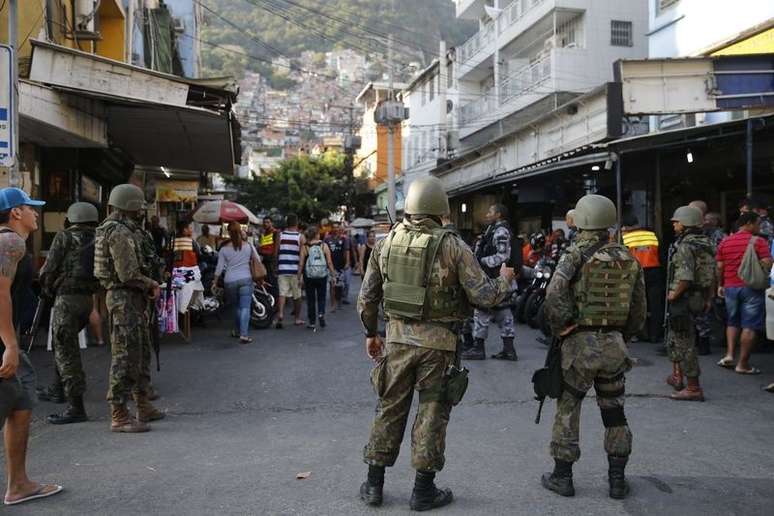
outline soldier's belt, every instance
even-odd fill
[[[615,326],[578,326],[574,332],[585,331],[592,331],[613,332],[622,332],[623,328]]]

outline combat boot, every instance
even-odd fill
[[[675,400],[686,401],[705,401],[703,391],[700,386],[698,377],[688,377],[687,383],[687,387],[679,391],[672,394],[671,398]]]
[[[571,497],[575,495],[574,486],[572,476],[572,462],[563,461],[555,458],[555,467],[553,472],[543,474],[541,481],[542,485],[547,489],[553,491],[562,496]]]
[[[451,490],[447,488],[438,489],[434,482],[435,472],[417,471],[414,488],[411,495],[410,504],[411,510],[421,512],[445,506],[449,504],[453,501],[453,494]]]
[[[683,376],[679,363],[675,362],[673,364],[673,371],[671,375],[666,378],[666,383],[671,386],[677,391],[684,389]]]
[[[698,354],[702,356],[706,356],[711,354],[710,340],[708,336],[699,336],[697,340],[697,346]]]
[[[383,489],[385,468],[382,466],[377,466],[369,465],[369,468],[367,480],[360,485],[360,497],[367,505],[376,507],[382,505],[383,499]]]
[[[609,496],[614,499],[623,499],[627,497],[630,490],[628,482],[626,481],[624,472],[629,457],[619,457],[610,455],[608,456],[609,468],[608,476],[609,480]]]
[[[129,412],[125,404],[111,404],[111,431],[119,433],[138,433],[150,431],[150,427],[143,423],[138,421],[130,416]]]
[[[58,404],[62,404],[67,401],[64,394],[63,387],[61,383],[54,382],[53,384],[46,388],[37,389],[37,395],[40,400],[46,401]]]
[[[137,420],[143,423],[164,419],[165,415],[164,413],[155,408],[149,400],[147,394],[133,394],[133,396],[137,410]]]
[[[514,346],[514,337],[502,337],[503,347],[502,351],[496,354],[492,355],[492,358],[500,360],[517,361],[518,359]]]
[[[84,422],[89,421],[85,410],[82,396],[73,396],[68,401],[68,405],[63,413],[49,415],[47,418],[48,423],[58,425]]]
[[[461,354],[461,358],[467,360],[484,360],[486,359],[484,339],[475,339],[472,347]]]

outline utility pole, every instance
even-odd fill
[[[394,222],[396,219],[396,190],[394,164],[394,123],[391,119],[388,123],[388,143],[387,147],[388,157],[388,191],[387,208],[390,220]],[[392,101],[394,83],[393,72],[393,36],[390,32],[388,42],[388,62],[389,84],[388,96],[390,101]]]
[[[13,156],[13,160],[9,172],[9,185],[13,187],[19,187],[21,183],[19,175],[19,160],[18,151],[19,147],[18,140],[19,135],[18,96],[18,20],[18,7],[17,0],[9,0],[9,25],[8,29],[9,39],[9,44],[11,50],[11,116],[10,118],[12,131],[11,134],[11,152]]]

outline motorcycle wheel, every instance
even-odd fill
[[[513,310],[516,320],[520,323],[524,324],[526,321],[524,316],[526,301],[529,295],[529,292],[524,292],[517,297],[515,305]]]
[[[537,328],[536,317],[539,309],[543,301],[543,296],[542,292],[536,291],[530,294],[526,302],[524,312],[524,319],[531,328]]]
[[[253,297],[253,301],[251,307],[251,326],[257,329],[266,329],[271,325],[274,314],[274,310],[270,303],[265,301],[254,294]]]

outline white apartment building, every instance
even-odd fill
[[[638,58],[647,56],[648,2],[652,0],[494,0],[456,0],[457,18],[479,21],[480,30],[457,49],[456,85],[460,95],[457,123],[462,144],[479,145],[494,136],[488,133],[484,138],[469,138],[483,129],[494,126],[515,113],[553,97],[555,102],[542,108],[543,113],[568,99],[564,94],[579,94],[587,92],[613,78],[613,61],[624,58]]]

